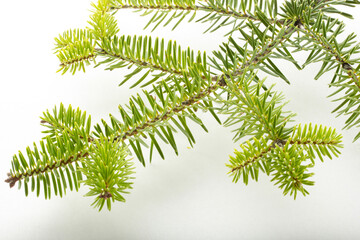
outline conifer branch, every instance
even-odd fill
[[[63,187],[64,193],[68,185],[72,191],[74,184],[76,191],[78,188],[78,180],[82,179],[81,175],[78,171],[78,161],[87,158],[89,155],[88,142],[95,140],[90,137],[91,117],[87,117],[86,112],[79,111],[79,108],[74,109],[70,106],[66,109],[61,103],[59,110],[55,107],[52,115],[47,110],[41,118],[41,124],[48,129],[42,132],[46,135],[40,143],[40,151],[35,143],[32,151],[29,146],[26,150],[27,160],[25,158],[23,153],[19,151],[19,155],[14,155],[12,163],[12,169],[7,180],[11,188],[18,180],[24,180],[25,186],[27,191],[27,180],[32,179],[32,191],[35,191],[35,179],[40,183],[40,177],[44,181],[44,185],[47,189],[44,196],[50,198],[50,176],[54,186],[55,196],[59,192],[61,197]],[[65,177],[63,171],[65,171],[68,179],[68,184],[65,181]],[[39,195],[39,183],[36,187]],[[61,184],[59,180],[61,178],[64,184]],[[75,168],[72,166],[75,164]]]
[[[219,14],[223,16],[233,17],[239,19],[248,19],[254,21],[259,21],[261,20],[257,18],[246,13],[242,13],[235,11],[228,10],[228,11],[221,9],[212,8],[208,6],[204,5],[184,6],[178,6],[174,5],[170,6],[152,5],[154,6],[148,5],[150,6],[138,5],[122,5],[120,6],[114,6],[110,7],[110,10],[130,9],[137,10],[160,10],[169,11],[173,10],[192,11],[202,11],[215,13]],[[275,21],[275,19],[269,19],[270,22]]]
[[[343,31],[344,25],[326,14],[339,14],[349,18],[353,16],[334,8],[338,5],[349,6],[360,4],[359,0],[287,0],[279,10],[276,0],[223,1],[215,0],[198,1],[188,0],[98,0],[89,21],[90,27],[85,30],[74,29],[65,32],[57,38],[55,50],[60,62],[60,71],[64,73],[69,70],[73,73],[82,69],[97,57],[106,58],[95,66],[108,63],[107,71],[125,67],[136,67],[121,81],[120,86],[139,73],[143,74],[131,87],[153,85],[150,93],[143,89],[143,95],[132,96],[126,106],[119,105],[120,121],[110,114],[110,124],[102,119],[91,132],[91,118],[78,109],[66,108],[61,104],[59,109],[55,108],[53,113],[46,111],[39,122],[48,129],[42,132],[47,135],[40,142],[40,147],[26,148],[26,156],[20,152],[13,157],[11,170],[6,181],[12,188],[15,184],[24,185],[25,195],[31,190],[39,195],[42,182],[45,199],[50,198],[52,192],[62,197],[68,187],[78,189],[81,182],[91,188],[85,196],[95,196],[93,205],[100,210],[106,205],[109,210],[113,201],[125,201],[123,194],[132,188],[133,164],[127,157],[131,149],[145,167],[145,160],[141,146],[149,147],[146,141],[150,141],[150,163],[154,148],[164,160],[164,155],[159,139],[173,148],[177,155],[178,151],[173,133],[179,131],[186,136],[192,147],[195,140],[186,120],[191,120],[207,131],[206,126],[195,113],[198,109],[210,112],[220,124],[217,114],[229,115],[223,126],[236,126],[234,141],[253,134],[253,138],[240,145],[241,151],[235,150],[235,156],[230,156],[229,173],[236,183],[241,176],[246,185],[251,178],[257,181],[260,171],[272,176],[272,180],[286,193],[296,197],[297,193],[309,194],[305,187],[314,184],[309,178],[314,174],[307,171],[314,166],[317,156],[322,162],[324,156],[331,158],[340,154],[341,136],[334,129],[311,124],[288,127],[287,123],[292,122],[293,112],[283,112],[284,97],[266,86],[257,76],[256,68],[291,83],[271,59],[280,58],[292,62],[298,69],[302,69],[286,47],[294,47],[298,50],[308,50],[307,45],[312,43],[311,52],[305,64],[323,60],[323,65],[316,78],[336,67],[336,73],[330,85],[340,87],[333,95],[345,90],[345,96],[338,98],[343,102],[334,110],[341,114],[350,115],[345,124],[345,128],[360,126],[360,81],[358,59],[350,58],[352,54],[360,53],[360,45],[352,46],[355,35],[351,34],[342,42],[338,43],[337,36]],[[155,24],[153,30],[163,22],[165,26],[176,19],[174,30],[191,12],[190,23],[199,11],[209,13],[196,21],[212,23],[205,32],[233,24],[228,42],[220,45],[220,50],[212,52],[214,57],[210,58],[204,53],[195,53],[189,48],[182,50],[174,41],[154,40],[147,36],[116,36],[119,30],[114,13],[122,9],[132,9],[152,16],[147,25]],[[299,30],[305,34],[293,41],[289,38]],[[236,30],[240,34],[239,38],[231,36]],[[326,54],[323,58],[319,54],[325,50]],[[360,132],[354,139],[360,138]],[[221,108],[214,106],[220,103]]]
[[[195,95],[191,96],[190,97],[166,112],[159,115],[155,116],[150,120],[123,133],[122,136],[117,136],[116,139],[121,138],[126,138],[126,136],[131,136],[139,133],[139,130],[142,130],[150,126],[154,126],[156,122],[161,122],[167,119],[174,114],[182,111],[194,105],[217,90],[219,87],[224,86],[224,74],[220,75],[214,76],[210,78],[214,82],[208,86],[206,90],[198,92],[194,92]],[[289,26],[282,30],[277,37],[254,56],[246,61],[241,65],[236,68],[233,72],[232,77],[236,77],[244,73],[246,69],[252,64],[256,64],[272,52],[270,51],[293,33],[294,27]]]
[[[162,72],[176,75],[180,76],[184,76],[182,72],[175,69],[171,69],[165,68],[157,64],[152,63],[136,59],[131,59],[131,58],[118,54],[105,51],[107,50],[101,49],[95,49],[97,52],[99,56],[109,57],[121,60],[140,67],[147,68],[155,70],[158,70]]]
[[[290,195],[294,194],[294,198],[296,198],[296,192],[300,190],[304,195],[308,194],[303,185],[313,185],[313,181],[306,180],[314,174],[306,173],[308,169],[314,166],[315,152],[317,153],[321,161],[323,161],[323,156],[327,156],[331,159],[332,157],[331,152],[334,156],[338,156],[342,136],[336,133],[335,129],[315,125],[314,129],[311,124],[303,126],[299,125],[293,127],[292,136],[285,139],[275,139],[268,145],[269,137],[253,138],[253,144],[249,141],[240,145],[242,152],[235,150],[235,156],[230,156],[230,164],[226,165],[231,169],[229,174],[233,176],[233,181],[237,182],[242,175],[245,184],[248,183],[249,176],[257,181],[258,179],[259,169],[268,175],[272,172],[274,172],[272,181],[277,180],[275,185],[280,184],[279,188],[284,188],[284,194],[290,193]],[[306,163],[307,160],[311,160],[311,164]]]
[[[201,100],[208,96],[212,93],[216,91],[219,87],[224,86],[224,75],[218,75],[211,78],[213,83],[207,87],[207,89],[199,92],[195,92],[194,95],[183,101],[179,104],[168,110],[167,111],[154,116],[150,119],[143,123],[139,125],[136,124],[126,131],[125,131],[120,135],[116,135],[114,139],[116,140],[120,139],[123,141],[131,137],[139,135],[146,129],[151,128],[164,121],[170,118],[175,114],[182,112],[188,108],[193,107]],[[268,45],[264,46],[262,50],[250,59],[249,59],[242,65],[237,68],[234,72],[234,77],[243,74],[245,70],[251,63],[255,64],[265,57],[270,54],[272,49],[279,44],[285,39],[290,36],[294,29],[291,27],[287,27],[284,31],[280,32],[278,36],[271,42]]]
[[[260,62],[267,56],[271,53],[271,51],[288,38],[296,29],[292,26],[287,26],[286,28],[282,28],[279,33],[274,40],[265,47],[260,50],[259,53],[251,60],[256,63]],[[235,69],[233,73],[230,75],[234,76],[238,76],[243,74],[245,69],[254,63],[249,61],[245,63],[241,69]]]
[[[360,75],[358,71],[353,67],[351,65],[347,59],[346,59],[337,48],[339,47],[332,44],[320,33],[313,31],[309,26],[305,24],[303,32],[309,37],[315,41],[317,45],[321,46],[326,53],[332,55],[340,65],[342,69],[346,72],[348,76],[357,87],[360,88]],[[331,39],[334,40],[335,38]]]
[[[306,65],[312,62],[323,61],[321,68],[314,79],[317,79],[324,74],[324,73],[336,68],[335,74],[329,86],[338,88],[339,89],[329,96],[330,97],[344,91],[345,95],[332,101],[342,101],[333,111],[338,113],[338,116],[343,114],[349,116],[345,122],[344,129],[349,129],[355,126],[359,127],[360,119],[360,111],[359,113],[360,103],[359,99],[360,93],[360,62],[358,56],[353,56],[360,52],[360,44],[353,40],[357,36],[353,33],[349,34],[344,40],[340,42],[339,38],[345,27],[343,23],[335,19],[319,14],[317,17],[316,21],[310,23],[310,19],[305,19],[303,28],[301,31],[306,35],[301,39],[307,39],[307,41],[313,43],[314,46],[304,65]],[[360,132],[355,136],[354,141],[360,138]],[[325,55],[321,55],[321,52],[325,52]],[[358,63],[358,67],[354,65]]]
[[[111,3],[109,10],[117,11],[123,9],[132,9],[136,11],[144,11],[142,17],[155,12],[145,28],[146,28],[151,24],[156,24],[152,30],[156,29],[162,22],[165,22],[164,26],[168,25],[171,21],[178,19],[173,29],[173,30],[182,22],[185,17],[191,13],[193,13],[189,20],[190,23],[195,17],[198,12],[202,12],[209,13],[195,21],[198,22],[211,22],[211,26],[204,32],[212,31],[212,32],[224,26],[234,23],[236,27],[228,34],[237,29],[246,21],[264,22],[283,24],[286,20],[279,20],[275,18],[277,11],[277,1],[265,2],[260,2],[256,8],[251,2],[243,1],[220,1],[216,0],[200,1],[198,5],[195,0],[187,1],[157,1],[157,2],[145,0],[146,1],[132,1],[116,0]],[[173,13],[168,19],[167,17],[172,11]],[[241,20],[241,23],[237,23],[236,20]],[[262,11],[265,13],[260,13]]]
[[[56,135],[56,137],[52,137],[49,134],[45,139],[40,141],[40,150],[35,143],[32,151],[28,146],[26,152],[27,159],[25,158],[23,153],[19,151],[18,155],[14,155],[12,162],[12,168],[6,181],[12,188],[16,182],[19,182],[19,188],[24,183],[25,194],[27,197],[29,190],[29,181],[31,181],[31,191],[36,190],[38,197],[40,193],[40,182],[43,181],[45,199],[50,198],[51,196],[51,182],[52,182],[54,193],[61,196],[66,193],[67,186],[71,189],[79,190],[79,181],[83,180],[79,170],[78,160],[89,157],[88,144],[79,138],[81,134],[78,130],[76,136],[71,135],[68,131],[63,131],[61,135]]]
[[[124,193],[128,193],[126,189],[132,189],[132,182],[129,182],[135,178],[130,176],[134,173],[134,168],[132,167],[133,163],[127,158],[128,153],[128,149],[123,145],[119,147],[118,143],[111,138],[109,140],[102,135],[99,140],[95,140],[95,144],[90,152],[91,158],[90,160],[85,162],[83,166],[80,170],[86,176],[86,180],[82,182],[90,187],[90,191],[84,196],[97,196],[92,204],[101,211],[106,201],[107,209],[111,211],[111,202],[118,201],[125,202],[125,198],[121,195]]]
[[[267,141],[265,138],[258,140],[255,137],[255,146],[258,146],[258,150],[263,149],[264,150],[259,151],[253,156],[249,155],[249,153],[241,153],[251,157],[247,159],[243,159],[240,164],[234,165],[230,165],[231,169],[230,173],[242,169],[247,166],[262,158],[266,158],[266,154],[271,152],[271,150],[277,148],[275,147],[283,148],[287,145],[308,145],[317,146],[322,148],[321,152],[325,151],[323,147],[331,148],[334,155],[337,156],[338,151],[334,150],[337,148],[342,148],[341,141],[342,136],[336,133],[335,130],[336,129],[319,127],[316,124],[314,129],[311,124],[309,124],[302,128],[301,125],[295,126],[293,130],[292,136],[287,139],[277,139],[273,140],[271,144],[266,145]],[[247,146],[241,145],[241,148],[249,150],[252,145],[248,140]],[[322,155],[319,151],[317,151],[321,160],[323,160]],[[331,158],[329,151],[325,154]],[[240,154],[236,150],[237,155]],[[264,145],[259,145],[260,142]]]
[[[27,178],[31,177],[48,172],[52,171],[57,168],[63,167],[70,164],[75,162],[82,158],[86,158],[90,154],[87,152],[84,153],[80,152],[77,155],[69,157],[68,159],[62,159],[58,161],[54,161],[51,165],[47,165],[42,169],[33,169],[27,172],[19,174],[20,175],[14,175],[8,174],[8,179],[5,180],[5,182],[10,184],[10,188],[11,188],[15,185],[17,181]]]
[[[265,80],[259,81],[255,84],[251,84],[254,80],[256,75],[253,72],[248,75],[245,75],[234,84],[233,82],[228,82],[227,92],[232,94],[232,97],[226,100],[223,100],[223,106],[218,113],[230,115],[229,116],[224,123],[225,127],[236,125],[238,128],[234,130],[237,134],[233,137],[235,142],[245,136],[254,135],[257,139],[266,134],[271,139],[278,142],[286,137],[293,129],[285,128],[286,123],[292,121],[292,118],[295,114],[283,112],[282,108],[287,103],[283,103],[284,98],[283,95],[272,91],[273,85],[262,93],[261,90]]]
[[[230,171],[231,173],[236,171],[240,171],[241,169],[245,168],[249,165],[255,163],[253,162],[257,161],[263,157],[268,153],[270,152],[273,147],[274,149],[273,145],[269,145],[269,147],[258,154],[249,159],[235,167],[232,167],[231,171]]]
[[[217,90],[218,86],[214,85],[209,86],[206,90],[200,92],[193,96],[192,96],[186,100],[183,101],[179,104],[164,113],[159,114],[150,119],[146,122],[140,125],[136,126],[135,126],[122,134],[115,137],[115,140],[120,139],[124,141],[125,140],[129,137],[133,136],[138,135],[144,130],[148,128],[156,126],[159,123],[167,120],[176,114],[186,110],[187,108],[194,107],[199,101],[208,96],[212,93]]]
[[[205,91],[195,92],[195,94],[182,102],[171,109],[165,112],[155,116],[151,119],[144,123],[140,125],[136,125],[132,128],[115,137],[115,140],[120,139],[124,140],[131,136],[134,136],[140,134],[142,130],[154,126],[158,123],[163,121],[169,118],[175,114],[181,112],[190,107],[192,107],[198,103],[198,102],[217,90],[217,89],[223,85],[219,80],[224,80],[224,75],[218,75],[211,78],[213,82]],[[235,69],[233,73],[233,77],[243,74],[245,70],[251,63],[255,64],[268,55],[274,47],[280,43],[285,39],[295,30],[291,27],[287,27],[284,31],[281,31],[277,37],[254,56],[250,59],[244,62],[244,64]],[[85,156],[79,153],[77,158],[73,158],[65,159],[58,162],[62,164],[54,165],[58,167],[65,165],[61,163],[75,162],[81,160],[81,156]],[[60,112],[65,117],[64,111],[62,106],[60,106]],[[54,166],[45,165],[44,168],[49,169]],[[93,141],[93,137],[87,137],[88,141]],[[61,126],[58,131],[65,131]],[[50,120],[41,120],[43,121],[50,122]],[[49,125],[54,127],[54,124]],[[49,117],[49,114],[46,115]]]
[[[182,50],[175,41],[170,41],[165,43],[164,39],[160,40],[158,38],[153,41],[151,37],[144,36],[123,36],[119,37],[115,36],[113,38],[107,39],[103,39],[96,50],[98,55],[107,58],[96,66],[106,63],[110,66],[106,70],[113,70],[119,68],[127,67],[131,68],[135,65],[135,69],[124,78],[120,85],[124,84],[133,76],[141,73],[143,76],[135,83],[131,87],[131,88],[143,83],[141,87],[147,86],[162,77],[169,79],[174,76],[183,77],[191,77],[191,71],[196,70],[198,75],[203,79],[206,79],[205,75],[208,75],[208,69],[206,61],[206,53],[200,54],[200,51],[196,54],[189,48],[186,50]],[[151,75],[151,73],[156,70],[161,72],[160,73]],[[143,70],[147,72],[142,73]],[[147,79],[146,83],[143,82]]]

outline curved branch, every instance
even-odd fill
[[[173,109],[169,110],[164,114],[159,115],[148,121],[125,132],[121,135],[117,136],[116,139],[121,139],[125,140],[128,136],[132,136],[139,133],[139,130],[142,130],[148,127],[154,126],[158,122],[165,120],[175,114],[184,110],[189,107],[193,106],[195,104],[200,100],[208,96],[215,91],[226,84],[224,81],[224,75],[217,75],[212,77],[213,83],[205,90],[200,92],[186,100],[175,106]],[[272,49],[274,48],[292,34],[295,29],[289,25],[282,33],[271,42],[267,45],[263,47],[262,51],[256,54],[253,61],[248,60],[238,68],[234,70],[232,76],[236,77],[244,73],[249,66],[258,64],[261,60],[271,53]]]
[[[134,136],[140,133],[144,129],[156,125],[156,123],[163,121],[175,114],[185,110],[190,107],[196,104],[200,100],[208,96],[224,85],[224,82],[220,81],[224,79],[224,75],[217,75],[212,77],[213,83],[205,90],[197,93],[173,108],[169,110],[164,114],[158,115],[146,122],[141,125],[135,126],[122,134],[115,137],[117,139],[126,140],[129,136]],[[288,26],[283,33],[279,34],[276,38],[267,45],[264,46],[262,50],[254,56],[254,60],[248,60],[238,68],[233,71],[233,76],[237,76],[243,74],[248,66],[258,64],[261,60],[271,53],[271,50],[291,35],[294,29],[292,26]],[[34,170],[29,174],[25,173],[18,177],[14,176],[10,176],[5,181],[10,184],[10,187],[13,187],[17,181],[26,177],[34,175],[45,172],[45,171],[52,170],[71,163],[76,162],[85,157],[89,154],[80,152],[74,158],[73,156],[68,159],[64,159],[59,161],[52,165],[48,165],[42,170]],[[93,139],[89,137],[88,141],[93,141]]]

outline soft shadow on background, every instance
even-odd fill
[[[179,158],[166,146],[165,161],[157,157],[144,169],[135,159],[137,170],[134,188],[126,197],[127,203],[116,203],[111,211],[98,212],[90,206],[92,199],[83,197],[87,190],[83,188],[78,192],[68,192],[64,198],[54,197],[49,201],[30,193],[26,198],[23,190],[12,189],[4,182],[13,154],[40,140],[42,136],[39,116],[47,109],[51,109],[62,102],[87,111],[92,117],[94,123],[103,118],[108,121],[108,113],[117,114],[117,105],[126,103],[129,97],[140,90],[129,90],[130,83],[121,88],[117,87],[126,73],[126,69],[110,72],[89,67],[86,74],[82,73],[61,75],[56,73],[59,64],[53,52],[53,38],[67,29],[85,27],[90,13],[90,0],[53,2],[41,0],[32,1],[4,1],[0,10],[0,17],[2,28],[0,42],[2,55],[0,76],[1,82],[0,93],[1,131],[0,146],[1,212],[0,239],[188,239],[360,239],[360,156],[360,141],[351,143],[356,131],[341,131],[345,118],[330,113],[337,106],[325,97],[332,92],[328,87],[332,74],[327,74],[317,81],[313,80],[321,65],[311,65],[300,72],[290,64],[281,61],[279,67],[291,81],[291,85],[286,85],[279,79],[269,78],[269,82],[278,83],[276,89],[283,91],[290,103],[286,107],[298,114],[295,121],[303,123],[311,122],[334,127],[343,134],[345,147],[338,159],[319,161],[314,169],[316,186],[309,188],[310,195],[306,197],[299,196],[295,202],[291,196],[282,196],[282,191],[273,185],[265,174],[260,175],[259,182],[251,182],[246,186],[240,182],[236,184],[232,183],[225,166],[228,161],[228,157],[239,144],[231,142],[233,135],[229,129],[219,126],[209,113],[200,114],[210,132],[206,133],[198,126],[192,125],[197,144],[190,150],[186,139],[178,134]],[[170,27],[158,29],[152,33],[142,30],[148,18],[141,18],[138,14],[127,11],[117,13],[121,34],[147,34],[163,37],[167,40],[174,39],[185,48],[189,46],[196,50],[205,50],[210,54],[224,39],[222,30],[209,34],[201,34],[206,28],[206,24],[183,23],[172,33]],[[352,30],[360,35],[358,8],[350,9],[356,20],[344,20],[349,34]],[[306,55],[297,55],[301,63]]]

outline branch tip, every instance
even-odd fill
[[[15,176],[11,176],[11,174],[9,173],[7,173],[8,178],[4,181],[7,183],[9,183],[10,187],[10,188],[14,187],[14,186],[16,183],[20,178],[19,178]]]
[[[107,191],[99,195],[99,198],[104,198],[102,199],[106,200],[112,197],[112,194],[109,192]]]

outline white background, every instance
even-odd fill
[[[0,35],[1,56],[0,75],[0,123],[1,129],[0,150],[0,197],[0,239],[225,239],[360,239],[360,140],[352,144],[352,139],[359,130],[341,131],[345,117],[336,118],[331,112],[337,105],[325,97],[332,92],[328,87],[332,74],[328,74],[317,81],[312,80],[321,64],[312,65],[300,72],[290,64],[282,62],[279,66],[292,82],[290,86],[277,79],[268,81],[278,82],[277,89],[282,90],[291,102],[287,107],[297,113],[296,121],[303,123],[312,122],[334,127],[343,134],[345,147],[340,158],[317,163],[314,176],[315,186],[308,188],[310,195],[306,197],[300,196],[295,202],[291,196],[282,196],[282,191],[272,184],[269,177],[263,174],[257,183],[251,181],[247,187],[240,182],[233,184],[224,165],[239,143],[233,143],[231,130],[217,124],[210,114],[200,114],[209,130],[209,134],[202,131],[199,126],[192,126],[197,143],[193,149],[188,149],[188,144],[184,136],[178,135],[179,157],[175,155],[169,146],[165,146],[165,162],[156,156],[152,164],[143,169],[136,159],[137,172],[133,190],[126,196],[127,202],[114,204],[111,213],[106,210],[99,212],[90,206],[93,199],[83,197],[87,189],[83,188],[78,192],[68,192],[64,198],[54,197],[49,201],[30,193],[29,197],[25,197],[23,190],[12,189],[4,182],[13,154],[40,140],[42,136],[39,116],[47,109],[51,109],[61,102],[86,110],[92,117],[94,123],[103,118],[107,120],[109,112],[117,115],[117,105],[126,103],[131,93],[136,93],[139,89],[129,90],[130,83],[122,87],[117,87],[126,73],[126,68],[111,72],[89,67],[86,74],[82,73],[61,75],[56,72],[59,63],[53,52],[53,38],[69,28],[84,28],[89,15],[90,0],[64,1],[15,1],[2,1],[0,9],[1,30]],[[196,50],[205,50],[210,54],[224,39],[222,30],[211,34],[202,34],[208,24],[183,23],[172,33],[169,27],[157,29],[152,35],[176,40],[184,47],[190,46]],[[141,30],[148,20],[128,11],[120,11],[117,15],[122,34],[151,34]],[[360,34],[358,8],[348,10],[355,15],[355,20],[345,20],[348,32],[354,31]],[[302,62],[306,55],[296,55]]]

